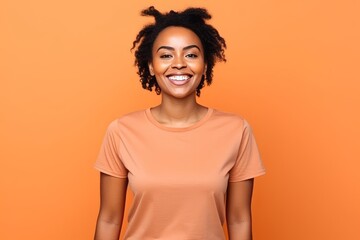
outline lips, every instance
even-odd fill
[[[188,81],[192,76],[193,75],[185,74],[173,74],[171,75],[167,75],[167,77],[173,84],[177,85],[177,86],[186,84]]]

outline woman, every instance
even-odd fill
[[[214,62],[225,60],[224,51],[226,47],[225,41],[213,27],[204,22],[212,16],[203,8],[189,8],[182,12],[170,12],[163,15],[152,6],[142,12],[143,15],[155,17],[155,23],[144,27],[139,33],[133,44],[133,48],[137,47],[135,54],[137,67],[143,88],[150,90],[154,88],[157,94],[161,95],[161,102],[158,106],[126,115],[113,121],[108,128],[95,166],[101,173],[101,204],[96,228],[95,239],[118,239],[122,223],[126,193],[128,183],[134,194],[133,202],[129,213],[125,239],[145,240],[150,239],[183,240],[218,240],[225,239],[223,224],[227,219],[229,238],[247,240],[252,239],[251,222],[251,202],[253,186],[253,178],[265,173],[251,129],[247,122],[239,116],[223,112],[198,104],[196,99],[205,83],[211,84]]]

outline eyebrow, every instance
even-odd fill
[[[160,49],[165,49],[173,51],[176,50],[172,47],[168,46],[161,46],[157,49],[157,53]],[[196,48],[200,51],[201,51],[199,47],[196,45],[191,45],[184,47],[183,50],[187,50],[192,48]]]

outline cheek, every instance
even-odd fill
[[[153,63],[153,70],[155,74],[157,73],[161,73],[165,71],[169,68],[170,64],[164,61],[158,61],[154,60]]]
[[[198,63],[189,63],[188,65],[195,73],[202,74],[205,72],[205,64],[201,62],[202,63],[196,62]]]

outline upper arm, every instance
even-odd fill
[[[247,180],[235,182],[229,182],[227,192],[227,218],[228,224],[240,222],[245,221],[251,221],[251,202],[253,189],[253,185],[254,179],[252,178]]]
[[[123,216],[126,197],[126,194],[128,182],[128,178],[120,178],[111,176],[104,173],[100,173],[100,207],[99,218],[104,221],[114,223],[121,224]]]

